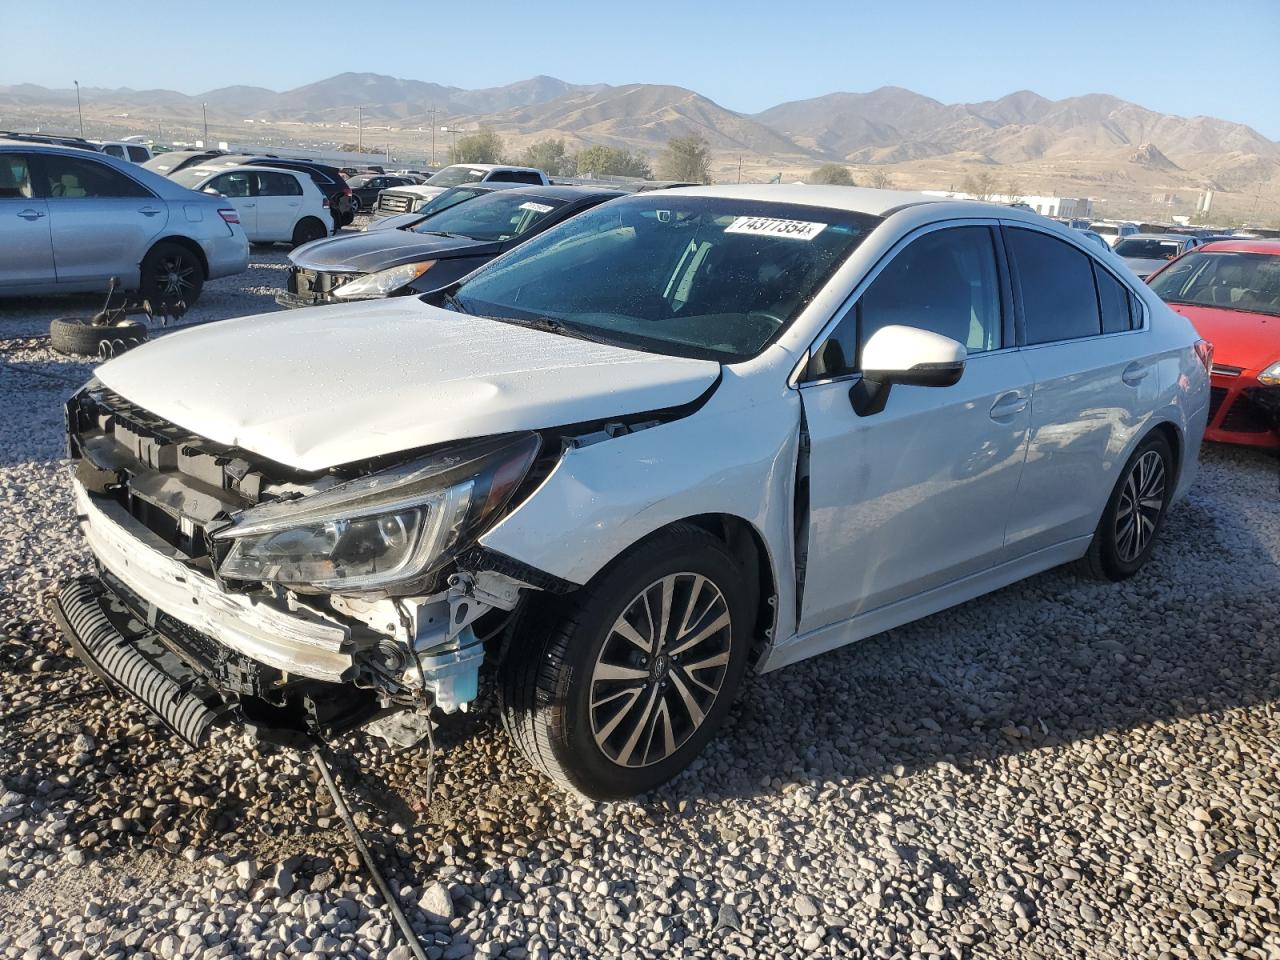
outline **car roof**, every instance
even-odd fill
[[[1027,213],[1012,207],[978,201],[962,200],[912,191],[890,190],[832,185],[788,184],[744,184],[740,185],[715,185],[678,188],[682,196],[699,196],[756,201],[771,201],[850,211],[883,217],[903,207],[929,203],[943,203],[963,205],[972,213],[978,208],[987,216],[1006,216],[1019,219]],[[1045,219],[1035,215],[1038,220]]]
[[[501,170],[542,172],[537,168],[506,164],[484,163],[464,163],[449,164],[445,169],[449,167],[457,167],[487,170],[485,171]]]
[[[1196,252],[1208,251],[1213,252],[1230,252],[1251,253],[1280,256],[1280,240],[1252,239],[1219,240],[1204,244],[1197,248]]]
[[[264,168],[260,165],[250,164],[238,164],[236,165],[212,168],[208,168],[208,176],[220,175],[232,172],[245,172],[262,173]],[[269,171],[279,173],[293,175],[301,180],[305,177],[305,182],[311,183],[310,177],[303,171],[284,168],[277,168]],[[200,166],[187,169],[198,171],[206,168]]]

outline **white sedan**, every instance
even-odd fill
[[[462,708],[476,696],[480,664],[490,659],[506,727],[532,763],[564,787],[598,799],[639,794],[683,770],[716,732],[746,670],[767,672],[905,623],[1072,560],[1110,581],[1135,575],[1150,557],[1169,509],[1193,483],[1208,404],[1211,350],[1187,321],[1076,233],[1011,208],[890,191],[802,185],[693,188],[618,198],[567,221],[432,295],[231,321],[166,337],[106,364],[68,406],[78,514],[103,575],[100,584],[78,581],[61,592],[58,617],[84,659],[140,698],[194,743],[211,724],[246,720],[261,736],[335,736],[363,725],[402,746],[427,733],[431,711]],[[156,639],[176,653],[184,670],[120,653]]]
[[[171,175],[173,181],[195,190],[226,198],[239,214],[241,224],[249,241],[257,243],[287,243],[296,246],[329,236],[332,225],[329,201],[308,174],[286,169],[244,165],[218,168],[193,167]]]

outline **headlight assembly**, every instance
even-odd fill
[[[477,442],[406,463],[301,498],[263,504],[234,514],[229,525],[212,533],[214,540],[231,546],[218,568],[225,579],[263,581],[327,591],[390,591],[409,587],[444,564],[458,547],[468,544],[511,498],[531,466],[541,444],[537,433]]]
[[[1273,363],[1260,372],[1257,378],[1260,383],[1269,386],[1280,386],[1280,361]]]
[[[339,287],[334,291],[333,296],[338,299],[360,299],[384,297],[415,280],[435,265],[438,261],[430,260],[417,263],[406,264],[363,276]]]

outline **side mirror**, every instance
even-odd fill
[[[850,390],[850,402],[858,416],[872,415],[884,410],[892,384],[933,387],[953,386],[962,377],[967,357],[966,346],[953,339],[924,329],[898,325],[889,325],[875,331],[862,350],[862,377]]]
[[[210,187],[206,187],[202,192],[209,195],[221,197],[222,195],[217,189]]]

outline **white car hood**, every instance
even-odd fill
[[[124,398],[200,436],[242,449],[298,469],[310,471],[443,442],[519,430],[544,428],[676,406],[696,399],[718,379],[717,362],[669,357],[594,343],[428,306],[412,297],[250,316],[168,334],[101,366],[98,380]]]

